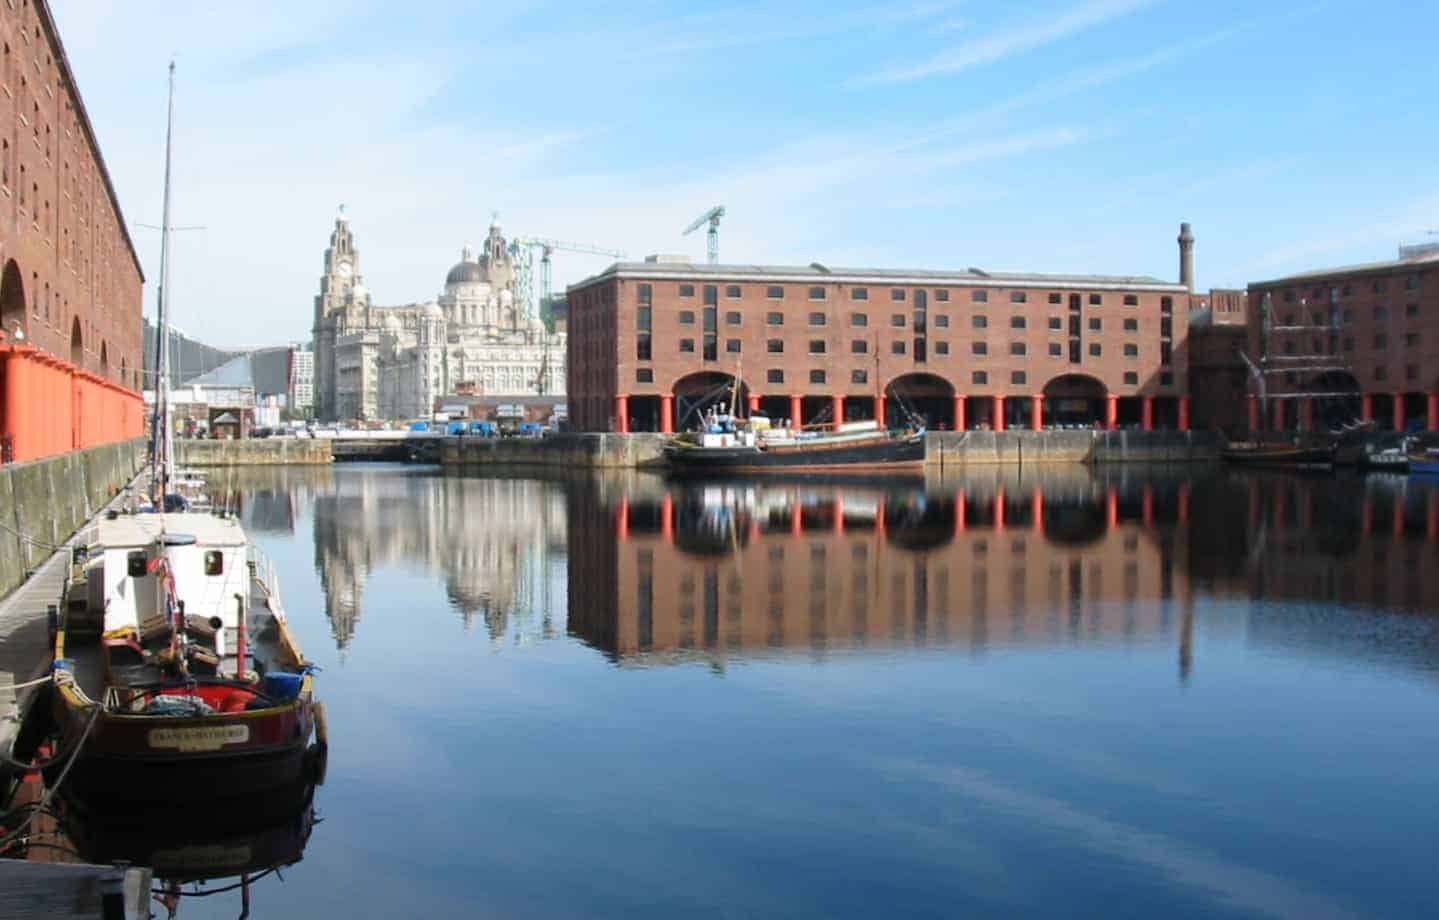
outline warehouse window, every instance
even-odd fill
[[[1130,343],[1124,345],[1123,352],[1126,357],[1138,357],[1139,351],[1138,345]]]
[[[971,380],[973,384],[987,384],[987,371],[973,371],[971,375]]]
[[[730,339],[726,341],[726,351],[729,353],[741,353],[741,341],[737,339]]]
[[[1057,316],[1052,316],[1048,318],[1048,329],[1057,331],[1062,329],[1063,327],[1062,319]]]
[[[638,303],[647,305],[652,303],[652,285],[648,283],[639,283],[637,286],[637,295]]]
[[[726,323],[729,325],[741,325],[742,319],[741,311],[726,311]]]
[[[1123,382],[1127,385],[1137,385],[1139,381],[1137,372],[1128,371],[1123,374]]]
[[[690,338],[689,338],[679,340],[679,351],[682,353],[695,353],[695,340]]]
[[[808,316],[808,323],[812,326],[822,326],[826,325],[826,315],[821,312],[811,312]]]
[[[678,312],[678,320],[681,325],[693,325],[695,322],[695,312],[688,310],[684,310]]]
[[[784,374],[783,370],[777,369],[771,369],[767,371],[766,379],[768,383],[784,383]]]
[[[1134,318],[1125,318],[1123,324],[1124,331],[1129,332],[1138,332],[1138,321]]]
[[[1062,303],[1062,295],[1058,292],[1050,292],[1047,296],[1047,303],[1053,305],[1057,305]]]
[[[809,287],[808,295],[810,300],[825,300],[827,296],[826,288],[819,286]]]
[[[766,316],[766,323],[769,325],[774,325],[776,326],[784,324],[784,315],[780,312],[768,312]]]
[[[939,314],[934,317],[934,321],[937,328],[949,328],[949,315]]]
[[[898,340],[891,343],[891,353],[895,355],[904,355],[906,352],[906,343],[902,340]]]
[[[987,318],[983,315],[976,315],[972,317],[972,326],[975,328],[987,328]]]
[[[811,370],[809,373],[809,382],[813,384],[822,384],[826,382],[826,372],[823,370]]]
[[[651,336],[647,333],[639,333],[636,339],[636,356],[637,360],[647,361],[652,359],[652,353]]]
[[[1102,355],[1102,349],[1099,343],[1092,343],[1089,347],[1089,356],[1098,357]]]
[[[868,292],[867,288],[857,287],[850,289],[851,300],[860,301],[864,301],[868,300]]]
[[[1056,357],[1061,357],[1063,353],[1062,344],[1055,342],[1053,342],[1048,344],[1048,355]]]
[[[950,298],[950,292],[946,289],[936,289],[934,292],[935,301],[940,302],[948,302]]]
[[[824,340],[810,340],[808,349],[809,354],[816,355],[826,353],[826,344]]]
[[[678,295],[681,297],[693,297],[695,294],[695,289],[693,284],[680,284],[678,287]]]
[[[1089,295],[1089,304],[1095,306],[1102,306],[1102,295],[1097,293],[1093,293]]]
[[[1027,354],[1027,347],[1025,343],[1019,342],[1011,342],[1009,351],[1012,356],[1023,356]]]
[[[978,342],[973,342],[971,347],[972,355],[981,356],[987,355],[987,343],[982,341]]]
[[[783,353],[784,349],[784,343],[782,339],[769,339],[767,342],[767,351],[770,353]]]
[[[851,352],[855,354],[868,354],[868,344],[865,340],[857,339],[852,341],[851,346]]]
[[[1373,317],[1375,321],[1382,321],[1387,320],[1388,314],[1387,308],[1382,306],[1374,307]]]
[[[906,300],[906,293],[905,289],[899,288],[891,289],[891,300],[895,302],[901,302]]]
[[[725,296],[729,299],[739,299],[742,295],[742,291],[740,285],[727,285],[725,291]]]
[[[856,384],[867,384],[868,380],[867,370],[853,370],[851,373],[851,383]]]
[[[868,319],[867,314],[855,312],[857,313],[851,313],[850,317],[851,325],[855,327],[867,327],[868,323]]]
[[[987,290],[971,290],[971,301],[978,303],[988,303],[988,294]]]
[[[782,286],[768,286],[766,295],[768,299],[782,299],[784,295],[784,290]]]
[[[904,314],[892,314],[891,319],[891,327],[905,327],[906,321]]]
[[[949,343],[945,341],[939,341],[935,343],[935,351],[937,355],[946,356],[949,354]]]
[[[1099,317],[1092,317],[1089,319],[1088,328],[1092,331],[1102,331],[1102,319]]]
[[[1027,374],[1023,371],[1011,371],[1011,385],[1022,385],[1027,383]]]
[[[637,307],[636,316],[636,328],[640,330],[649,331],[652,325],[652,308],[647,306]]]
[[[1027,303],[1027,293],[1023,291],[1010,291],[1010,303]]]
[[[1125,294],[1123,298],[1123,304],[1126,306],[1138,306],[1138,296],[1134,294]]]
[[[1011,329],[1026,329],[1026,317],[1017,315],[1011,317],[1010,323]]]
[[[635,378],[637,383],[652,383],[654,379],[654,373],[652,368],[637,368]]]

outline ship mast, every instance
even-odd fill
[[[162,512],[172,473],[174,446],[171,416],[169,354],[169,288],[171,217],[171,177],[175,65],[173,61],[169,64],[169,77],[161,240],[160,276],[157,288],[158,338],[156,401],[155,423],[160,429],[155,439],[154,469],[152,479],[152,500],[156,509]]]

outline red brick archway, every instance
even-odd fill
[[[10,259],[6,264],[0,278],[0,331],[11,341],[28,338],[27,314],[22,275],[15,261]]]

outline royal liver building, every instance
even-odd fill
[[[324,272],[314,304],[315,414],[321,421],[428,418],[440,396],[458,393],[492,396],[560,395],[565,387],[565,334],[549,332],[526,303],[516,302],[515,266],[497,220],[492,225],[479,258],[467,244],[460,262],[448,271],[443,292],[435,301],[388,307],[374,307],[360,275],[359,254],[346,218],[342,214],[336,220],[324,258]]]

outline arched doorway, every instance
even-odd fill
[[[933,429],[950,430],[954,428],[954,403],[955,387],[942,377],[927,373],[910,373],[895,378],[886,389],[886,423],[897,426],[919,423]]]
[[[741,382],[739,392],[735,394],[735,377],[729,374],[707,371],[687,375],[677,380],[672,390],[675,396],[674,425],[676,431],[693,430],[712,406],[719,412],[727,412],[733,405],[742,414],[747,414],[748,387]]]
[[[1335,370],[1318,375],[1304,387],[1305,392],[1313,393],[1313,416],[1315,427],[1324,430],[1340,430],[1355,423],[1360,417],[1362,411],[1359,382],[1350,372]]]
[[[78,316],[73,320],[72,329],[70,355],[71,363],[79,367],[84,367],[84,352],[81,326]]]
[[[1103,427],[1105,420],[1105,405],[1107,390],[1102,382],[1091,376],[1080,374],[1063,374],[1052,379],[1046,384],[1043,391],[1045,407],[1044,412],[1046,424],[1058,428],[1086,428]]]
[[[28,335],[27,316],[22,276],[14,259],[6,263],[3,273],[0,277],[0,328],[8,338],[24,340]]]

